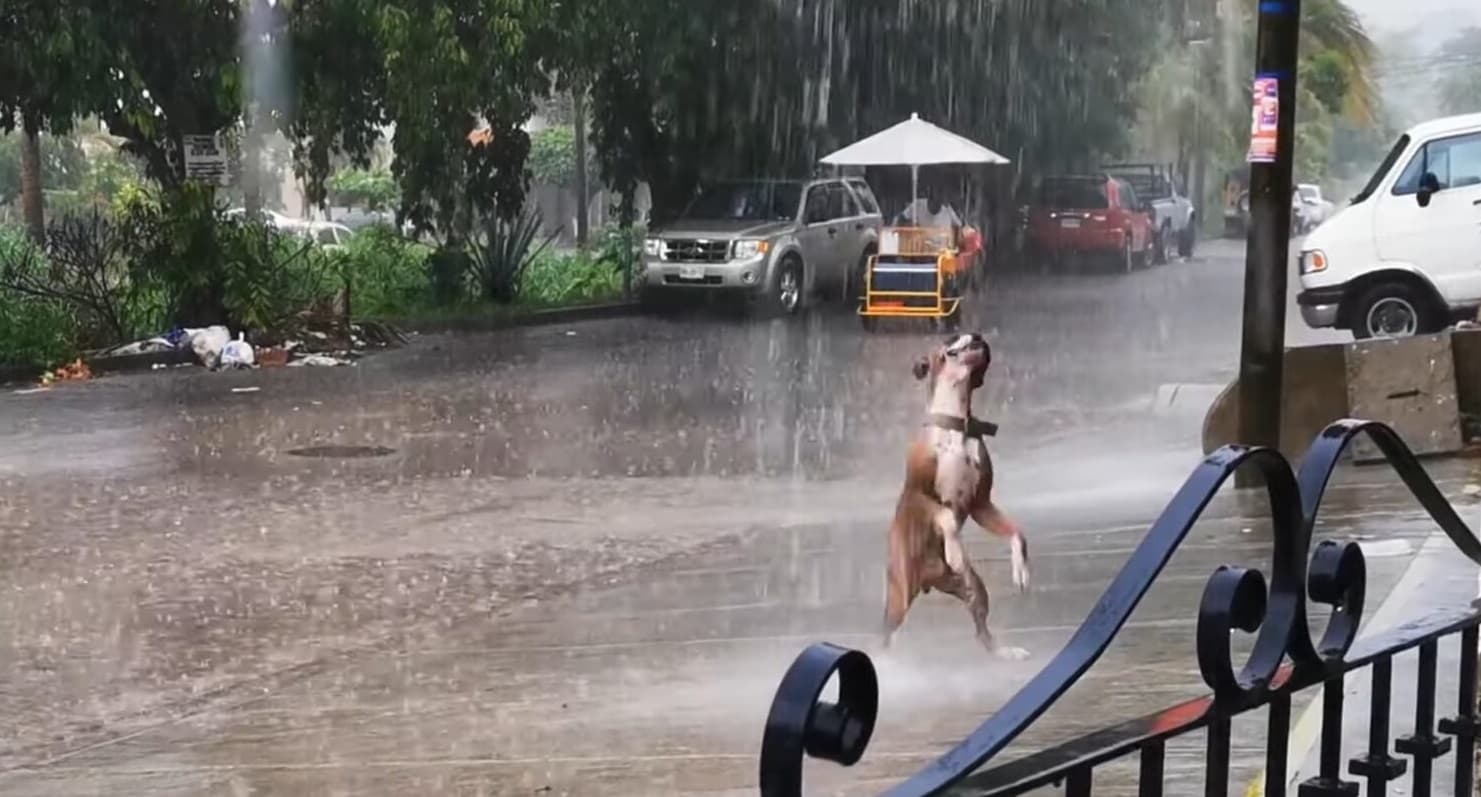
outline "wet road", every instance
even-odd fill
[[[208,375],[192,370],[114,378],[39,394],[0,396],[0,672],[0,791],[9,794],[651,794],[750,793],[765,702],[788,659],[812,638],[869,646],[879,615],[882,530],[898,488],[900,447],[919,417],[921,393],[908,368],[938,336],[917,328],[866,336],[846,314],[822,313],[795,324],[726,318],[630,319],[469,337],[429,337],[351,368]],[[918,766],[992,711],[1067,635],[1197,457],[1198,407],[1157,411],[1153,399],[1164,384],[1221,384],[1236,367],[1242,258],[1235,246],[1214,243],[1199,260],[1124,276],[1003,276],[971,309],[968,322],[992,339],[995,363],[978,411],[1004,425],[996,445],[1003,502],[1028,525],[1036,554],[1036,592],[1007,595],[1004,550],[980,538],[972,544],[995,596],[993,624],[1038,656],[1019,666],[988,662],[972,646],[960,606],[929,600],[912,615],[899,652],[881,662],[886,704],[876,744],[857,772],[822,772],[819,788],[857,794]],[[1097,712],[1155,708],[1199,690],[1190,637],[1197,596],[1212,566],[1262,553],[1262,524],[1233,497],[1183,553],[1082,694],[1097,694]],[[1371,534],[1422,535],[1421,523],[1335,511],[1333,521]],[[1413,544],[1374,561],[1376,594],[1400,575]],[[389,448],[387,455],[348,459],[290,454],[323,445]],[[1028,744],[1065,736],[1087,715],[1054,713]]]

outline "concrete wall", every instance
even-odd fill
[[[1283,405],[1280,449],[1292,461],[1306,449],[1317,434],[1331,422],[1351,415],[1347,366],[1349,343],[1288,349],[1286,353],[1283,390]],[[1463,433],[1467,429],[1466,416],[1481,416],[1481,330],[1458,330],[1415,339],[1413,345],[1401,340],[1396,345],[1413,347],[1417,361],[1432,347],[1436,339],[1448,336],[1454,364],[1456,405],[1461,416]],[[1237,442],[1237,380],[1214,401],[1205,418],[1203,433],[1203,449],[1209,453],[1226,444]],[[1370,420],[1391,421],[1395,419],[1376,417]]]

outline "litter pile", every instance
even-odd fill
[[[200,328],[177,328],[167,334],[134,342],[99,353],[98,357],[117,357],[188,352],[194,362],[210,370],[267,367],[332,367],[350,365],[366,350],[388,348],[406,344],[406,338],[394,328],[380,322],[358,322],[347,325],[338,320],[326,320],[308,313],[288,320],[277,329],[253,336],[251,343],[240,330],[234,339],[227,326],[217,325]]]

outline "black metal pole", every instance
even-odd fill
[[[1246,444],[1279,447],[1291,216],[1300,10],[1300,0],[1259,0],[1257,67],[1259,78],[1277,81],[1278,119],[1274,151],[1260,154],[1252,141],[1250,172],[1250,226],[1248,231],[1243,311],[1243,328],[1239,383],[1239,439]]]

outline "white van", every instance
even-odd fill
[[[1442,330],[1458,317],[1474,315],[1481,302],[1481,113],[1434,120],[1417,126],[1400,137],[1363,190],[1353,200],[1304,239],[1300,261],[1301,283],[1298,305],[1308,326],[1350,329],[1356,338],[1399,337]]]

